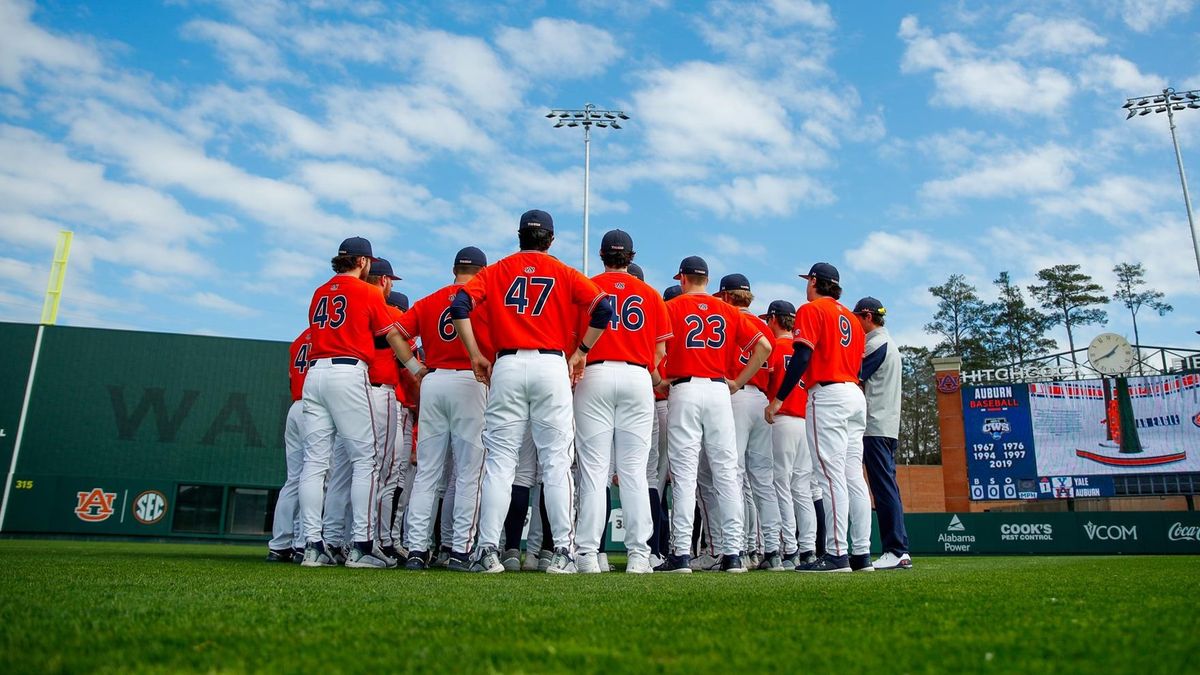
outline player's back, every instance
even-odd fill
[[[424,352],[425,365],[431,369],[467,370],[472,366],[465,347],[459,339],[450,314],[450,306],[456,294],[465,284],[455,282],[448,285],[418,300],[398,323],[402,335],[409,339],[420,339]],[[489,352],[488,346],[486,311],[481,311],[472,319],[472,329],[482,354],[491,359],[494,354]]]
[[[577,271],[546,253],[523,251],[511,255],[485,268],[464,288],[476,306],[484,311],[492,339],[492,346],[498,351],[520,349],[548,349],[565,351],[573,333],[577,305],[589,312],[604,298],[597,286]]]
[[[707,293],[695,292],[681,295],[666,304],[673,336],[668,342],[666,365],[667,378],[672,380],[682,377],[725,378],[729,362],[737,357],[741,349],[751,349],[762,333],[733,306]]]
[[[804,378],[808,386],[840,382],[852,382],[857,383],[865,346],[865,335],[858,320],[849,309],[832,297],[824,296],[801,306],[797,313],[794,339],[813,348],[813,354]]]
[[[641,365],[649,368],[653,366],[657,343],[671,336],[666,307],[655,289],[630,274],[623,272],[606,272],[591,278],[612,303],[613,314],[609,324],[609,329],[588,354],[588,364],[600,361],[621,361]],[[585,335],[590,317],[581,311],[576,335]]]
[[[370,362],[375,348],[374,336],[385,335],[395,322],[387,314],[382,289],[358,278],[346,275],[336,275],[314,291],[308,314],[312,333],[312,346],[309,360],[334,357],[351,357]]]
[[[726,373],[727,380],[735,380],[749,363],[752,353],[752,349],[743,349],[738,351],[729,362]],[[753,374],[747,384],[755,386],[765,394],[770,384],[771,362],[769,358],[757,372]],[[735,308],[747,319],[765,336],[769,336],[770,332],[765,322],[757,316],[744,309]]]
[[[769,398],[774,399],[779,389],[794,352],[794,338],[789,335],[776,338],[770,360],[772,364],[769,388],[767,394]],[[783,402],[778,414],[804,418],[808,395],[803,382],[800,382]]]
[[[289,350],[289,357],[290,361],[289,376],[290,393],[293,401],[301,400],[304,382],[310,358],[311,344],[311,330],[304,330],[291,344]]]

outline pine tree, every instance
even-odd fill
[[[931,362],[932,353],[928,348],[901,346],[899,350],[902,358],[902,380],[905,394],[901,412],[897,462],[907,464],[940,464],[941,460],[935,375]]]
[[[1057,341],[1045,335],[1056,322],[1053,317],[1040,311],[1028,304],[1020,286],[1012,282],[1008,272],[1003,270],[993,282],[998,287],[998,300],[989,305],[987,314],[991,322],[988,346],[990,352],[1001,356],[1008,365],[1013,366],[1034,357],[1044,355],[1057,348]]]
[[[933,349],[934,354],[940,356],[960,356],[963,360],[963,368],[967,370],[985,367],[988,361],[985,346],[989,338],[989,323],[987,319],[987,306],[978,296],[976,288],[967,282],[962,274],[954,274],[943,284],[929,288],[930,293],[938,299],[938,309],[932,322],[926,324],[923,329],[928,333],[941,336],[942,340]]]
[[[1140,338],[1138,330],[1137,317],[1139,311],[1144,307],[1154,310],[1159,316],[1163,316],[1167,313],[1173,311],[1173,307],[1162,299],[1166,296],[1161,292],[1153,289],[1139,290],[1145,285],[1143,264],[1139,263],[1119,263],[1112,269],[1117,278],[1117,288],[1113,295],[1113,300],[1120,302],[1130,310],[1134,333],[1134,345],[1140,345]]]
[[[1037,276],[1042,283],[1029,286],[1030,292],[1043,308],[1054,313],[1056,324],[1061,323],[1066,329],[1073,367],[1078,368],[1072,329],[1079,326],[1107,323],[1106,311],[1096,307],[1108,304],[1108,298],[1103,288],[1088,275],[1079,271],[1080,266],[1076,264],[1060,264],[1038,271]]]

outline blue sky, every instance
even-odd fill
[[[37,321],[57,230],[76,232],[60,319],[64,324],[289,340],[302,328],[310,291],[328,276],[328,259],[344,236],[366,235],[405,279],[398,286],[415,299],[448,282],[450,257],[461,245],[480,245],[494,260],[514,249],[517,217],[531,207],[556,216],[556,255],[578,265],[582,230],[582,136],[578,129],[553,129],[544,112],[589,103],[626,110],[632,118],[622,131],[598,130],[592,147],[592,237],[616,226],[631,232],[649,281],[661,289],[685,255],[706,256],[714,275],[746,273],[762,305],[778,297],[803,300],[796,274],[820,259],[839,265],[848,301],[870,294],[883,299],[902,343],[932,344],[921,329],[934,308],[926,287],[962,272],[990,298],[993,278],[1003,269],[1026,285],[1041,266],[1078,262],[1110,290],[1115,262],[1140,262],[1177,310],[1166,317],[1142,316],[1143,343],[1195,347],[1200,289],[1165,118],[1124,119],[1123,98],[1171,87],[1200,89],[1200,15],[1192,0],[1079,1],[1023,3],[823,3],[797,0],[760,3],[638,1],[393,3],[351,1],[0,2],[0,321]],[[1200,178],[1200,111],[1178,116],[1185,160]],[[1132,335],[1126,312],[1112,304],[1108,329]]]

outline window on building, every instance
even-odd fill
[[[196,485],[179,485],[177,490],[172,528],[176,532],[211,534],[219,534],[222,502],[224,490],[223,486]]]
[[[274,500],[271,493],[278,491],[259,488],[247,488],[235,487],[230,489],[229,507],[227,513],[226,532],[230,534],[247,535],[270,535],[272,528]]]

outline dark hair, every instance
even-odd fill
[[[465,264],[455,264],[452,269],[452,273],[456,275],[478,274],[481,269],[483,269],[482,266]]]
[[[687,273],[681,275],[681,279],[680,280],[681,284],[685,282],[694,285],[707,285],[708,279],[708,275],[696,274],[685,274]]]
[[[368,274],[368,275],[365,281],[370,284],[378,286],[382,285],[381,283],[382,275],[374,275]]]
[[[336,273],[341,274],[354,270],[358,265],[358,259],[363,256],[343,255],[339,255],[331,259],[332,270]]]
[[[886,319],[884,315],[873,312],[863,312],[869,314],[873,322],[877,326],[884,326]]]
[[[835,282],[820,278],[815,279],[815,290],[819,295],[831,297],[835,299],[840,299],[842,292],[841,287]]]
[[[553,240],[553,233],[543,228],[535,227],[522,228],[518,231],[519,245],[521,251],[547,251],[550,247]]]
[[[609,251],[601,252],[600,256],[605,266],[610,268],[619,269],[628,268],[634,257],[634,252],[623,250],[615,250]]]
[[[791,332],[794,328],[795,316],[777,315],[773,315],[776,321],[782,329]]]
[[[728,303],[736,307],[749,307],[753,302],[754,297],[751,291],[743,289],[733,289],[731,290],[721,291]]]

